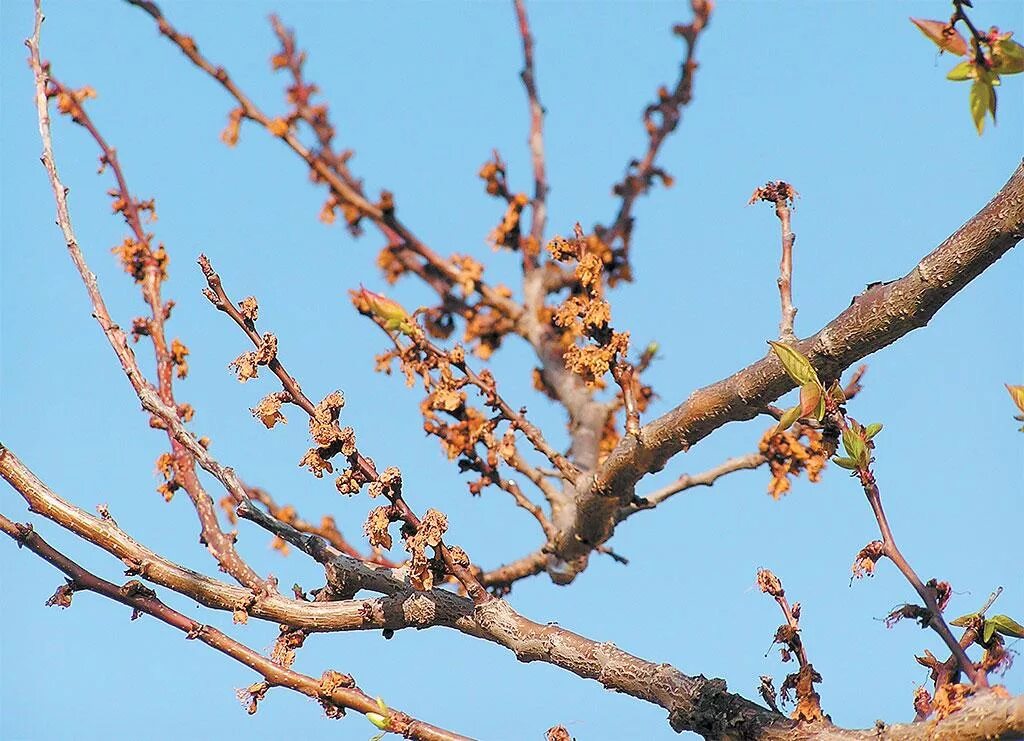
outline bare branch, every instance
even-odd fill
[[[793,202],[798,195],[795,189],[788,183],[781,181],[768,183],[754,191],[749,203],[761,200],[773,203],[775,207],[775,212],[780,222],[782,248],[778,284],[781,302],[780,342],[796,342],[796,337],[793,328],[795,315],[797,311],[792,302],[793,249],[796,237],[791,228],[791,209]]]
[[[656,164],[656,158],[663,143],[678,126],[682,116],[682,109],[692,101],[694,75],[698,65],[695,59],[696,45],[701,33],[709,25],[714,3],[709,0],[691,0],[694,17],[690,23],[676,26],[673,32],[684,40],[686,49],[679,79],[672,91],[662,86],[658,92],[658,101],[649,105],[644,112],[644,122],[648,137],[647,150],[641,159],[630,161],[625,178],[613,187],[613,192],[622,199],[615,219],[609,227],[596,226],[594,231],[601,241],[611,246],[616,239],[622,240],[617,253],[617,260],[612,269],[613,277],[630,279],[629,254],[634,219],[632,213],[636,200],[648,192],[656,176],[669,186],[673,179]]]
[[[737,471],[755,469],[767,462],[764,456],[759,453],[752,453],[747,455],[728,459],[717,466],[697,474],[684,474],[671,483],[635,500],[617,514],[618,522],[637,512],[652,509],[676,494],[698,486],[712,487],[719,478]]]
[[[524,67],[520,75],[527,93],[531,121],[529,139],[535,182],[530,233],[530,237],[534,243],[533,249],[523,249],[524,269],[529,270],[537,267],[535,256],[543,241],[547,215],[546,200],[548,189],[545,167],[543,128],[544,109],[540,102],[536,84],[534,69],[534,46],[524,0],[513,0],[523,47]]]

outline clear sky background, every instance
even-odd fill
[[[1024,149],[1021,78],[1008,78],[1000,91],[999,125],[978,138],[967,113],[967,89],[943,79],[950,66],[906,19],[946,16],[947,2],[916,2],[722,2],[701,41],[694,102],[659,160],[678,180],[638,203],[634,253],[637,282],[613,292],[614,326],[630,330],[637,348],[657,339],[663,351],[647,377],[660,395],[648,418],[761,356],[778,327],[778,224],[769,206],[746,207],[751,190],[769,179],[785,178],[802,193],[795,213],[797,333],[806,337],[841,311],[868,282],[898,278],[985,204],[1014,170]],[[235,150],[217,141],[232,103],[218,86],[190,65],[141,12],[118,3],[47,1],[42,50],[64,82],[98,89],[90,114],[118,150],[134,193],[158,198],[156,233],[172,257],[165,295],[178,303],[168,331],[190,346],[191,375],[176,392],[199,410],[192,428],[211,437],[218,459],[312,517],[333,511],[346,534],[358,536],[368,501],[339,498],[329,478],[318,482],[295,465],[307,446],[303,420],[267,432],[248,410],[275,385],[268,377],[241,386],[225,367],[248,344],[200,295],[199,251],[209,253],[234,295],[259,297],[262,328],[276,332],[284,359],[312,398],[343,388],[362,450],[382,465],[400,465],[412,508],[438,507],[450,515],[450,538],[485,566],[507,562],[540,545],[535,523],[498,490],[470,500],[463,480],[420,429],[419,392],[372,370],[385,339],[345,299],[348,288],[385,286],[373,263],[381,241],[374,232],[359,240],[315,218],[326,193],[309,183],[304,165],[264,132],[246,125]],[[768,471],[743,472],[628,521],[612,542],[629,567],[598,557],[573,586],[559,589],[542,576],[515,586],[514,608],[690,673],[724,677],[732,690],[753,697],[760,674],[782,678],[790,667],[768,650],[781,614],[753,585],[757,567],[771,567],[803,608],[803,639],[819,672],[823,706],[841,726],[912,719],[912,690],[928,678],[912,655],[944,651],[936,637],[908,623],[887,630],[880,619],[914,593],[889,563],[874,578],[849,585],[852,557],[877,531],[857,483],[832,466],[817,486],[800,479],[781,502],[767,496]],[[402,218],[441,253],[464,252],[485,260],[493,280],[513,280],[516,256],[492,253],[483,240],[502,212],[475,174],[495,146],[508,161],[514,188],[531,188],[520,52],[512,11],[504,1],[453,4],[278,2],[168,2],[164,11],[267,110],[282,113],[284,76],[268,69],[276,45],[265,17],[277,9],[310,53],[307,74],[320,86],[370,193],[392,189]],[[2,420],[2,440],[60,494],[89,510],[104,502],[121,525],[143,543],[194,568],[214,573],[185,496],[164,505],[153,469],[166,437],[151,430],[100,331],[53,222],[53,201],[43,172],[23,40],[31,31],[30,3],[4,0],[2,7]],[[1024,256],[1018,247],[963,291],[924,329],[870,358],[865,391],[850,406],[854,417],[887,424],[878,440],[877,473],[894,531],[918,572],[953,583],[952,615],[974,611],[998,584],[1007,587],[996,610],[1024,616],[1021,546],[1022,438],[1003,384],[1024,381],[1021,323]],[[319,736],[362,740],[376,731],[358,715],[333,722],[309,699],[277,689],[250,719],[233,695],[254,673],[148,617],[131,623],[125,607],[82,593],[68,612],[42,606],[62,579],[52,567],[0,540],[0,737],[12,740]],[[532,3],[540,93],[546,105],[551,234],[614,217],[610,186],[646,144],[639,114],[660,85],[675,82],[682,50],[670,27],[690,17],[685,3]],[[364,690],[427,720],[485,739],[540,739],[548,726],[564,722],[579,739],[672,738],[663,711],[548,666],[519,664],[507,650],[436,628],[400,632],[388,643],[375,633],[313,636],[299,654],[295,668],[317,676],[328,667],[353,674]],[[143,310],[138,291],[108,251],[126,231],[111,211],[92,142],[66,120],[57,120],[54,143],[80,241],[116,319],[124,325]],[[492,363],[506,397],[564,441],[560,411],[530,390],[531,355],[512,339]],[[755,449],[768,419],[726,426],[638,490]],[[243,524],[239,546],[259,571],[311,588],[323,583],[313,563],[272,553],[265,533]],[[264,651],[272,646],[276,625],[238,625],[160,589],[166,601]],[[121,579],[121,564],[34,517],[43,536],[106,578]],[[980,24],[1024,31],[1021,3],[980,1],[974,14]],[[22,499],[0,486],[0,512],[28,519]],[[404,282],[393,294],[412,307],[429,300],[421,286]],[[1024,666],[1004,679],[1013,692],[1024,692]]]

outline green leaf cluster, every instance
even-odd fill
[[[966,58],[951,69],[947,75],[947,79],[958,82],[972,81],[969,96],[969,107],[972,118],[979,135],[983,133],[986,116],[991,115],[993,123],[996,123],[997,100],[996,89],[1001,83],[1001,76],[1024,73],[1024,47],[1012,40],[1012,32],[1000,34],[994,29],[980,42],[972,38],[970,45],[952,25],[942,21],[910,18],[927,38],[937,45],[941,52],[947,52]],[[981,46],[988,46],[988,54],[982,53]]]
[[[845,403],[845,395],[836,381],[826,390],[809,360],[798,350],[790,345],[769,340],[772,351],[780,361],[787,374],[800,388],[800,398],[799,403],[785,411],[775,429],[775,434],[787,429],[800,418],[820,420],[824,417],[827,398],[831,397],[836,404]]]
[[[871,459],[871,447],[870,442],[883,428],[882,423],[873,423],[863,427],[855,420],[849,417],[847,428],[842,431],[842,443],[847,456],[836,456],[832,461],[843,468],[850,470],[863,470],[869,466]]]
[[[1024,638],[1024,628],[1021,624],[1004,614],[996,615],[990,618],[983,618],[979,613],[971,613],[952,620],[950,624],[957,627],[969,627],[979,620],[983,620],[981,632],[982,643],[987,644],[991,641],[994,634],[998,634],[1005,637]]]

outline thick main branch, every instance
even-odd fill
[[[1024,165],[1020,165],[994,199],[900,279],[886,283],[876,283],[854,298],[850,306],[813,336],[798,343],[797,347],[811,362],[822,379],[835,378],[860,359],[891,344],[914,329],[925,326],[935,313],[964,287],[1024,238]],[[660,470],[671,457],[693,445],[727,423],[752,419],[794,386],[778,360],[771,354],[727,378],[695,391],[685,402],[643,427],[639,436],[626,436],[596,473],[589,489],[580,499],[574,526],[562,533],[558,553],[566,562],[584,555],[611,536],[617,510],[631,501],[637,483],[645,474]]]

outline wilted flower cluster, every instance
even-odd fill
[[[768,492],[773,498],[778,499],[789,491],[791,486],[790,477],[799,476],[801,472],[806,470],[809,482],[815,483],[819,481],[821,473],[828,460],[828,453],[822,443],[822,434],[812,427],[798,424],[788,430],[775,433],[775,428],[769,429],[762,438],[759,444],[759,452],[767,459],[772,477],[768,486]]]
[[[594,237],[585,237],[577,224],[575,238],[571,240],[557,237],[547,245],[553,261],[569,263],[576,262],[574,273],[577,283],[575,290],[558,306],[551,311],[550,320],[560,332],[566,366],[571,371],[577,374],[589,385],[595,385],[606,375],[617,358],[626,354],[629,344],[629,333],[616,332],[610,327],[611,311],[608,303],[603,296],[604,244]]]

